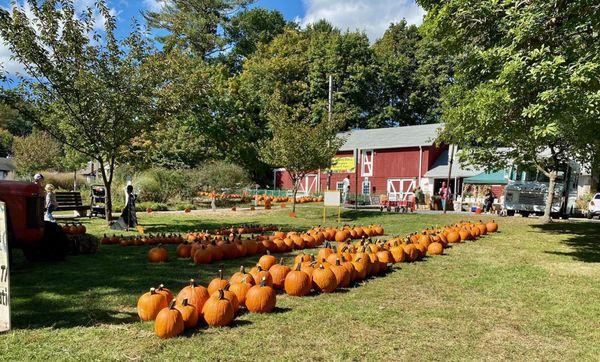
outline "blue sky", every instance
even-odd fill
[[[364,31],[369,37],[372,42],[381,36],[390,23],[406,19],[409,24],[421,24],[424,11],[412,0],[257,0],[255,5],[278,10],[283,13],[286,19],[296,21],[303,26],[321,19],[325,19],[341,29]],[[114,14],[118,16],[119,30],[125,32],[130,30],[132,17],[139,17],[142,10],[153,9],[159,9],[161,2],[169,0],[108,0],[108,3]],[[22,70],[21,66],[10,59],[10,52],[2,42],[0,46],[0,60],[5,70],[11,73]],[[76,7],[81,10],[94,5],[95,0],[74,0]],[[10,6],[10,0],[0,0],[0,6],[6,7]],[[26,0],[17,0],[19,5],[27,7]]]

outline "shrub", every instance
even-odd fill
[[[186,209],[195,210],[196,208],[196,206],[190,203],[181,203],[175,205],[175,209],[179,211],[182,211]]]
[[[248,187],[251,182],[245,170],[237,164],[226,161],[218,160],[220,161],[212,161],[205,164],[198,170],[197,179],[197,188],[202,189],[218,191],[227,190],[239,190]]]
[[[45,184],[50,184],[54,185],[57,190],[72,191],[73,189],[73,173],[65,173],[47,172],[43,172]],[[87,191],[89,192],[87,182],[85,178],[81,175],[77,175],[76,182],[77,180],[77,190],[82,192]],[[81,195],[85,197],[89,195]]]

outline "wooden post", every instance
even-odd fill
[[[450,190],[450,182],[452,169],[454,152],[454,146],[450,144],[449,157],[449,166],[448,175],[446,183],[447,191],[446,189],[446,193],[449,197],[449,193],[448,190]],[[447,206],[448,200],[446,200],[446,201],[443,205],[443,213],[446,214],[447,210]]]

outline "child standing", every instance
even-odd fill
[[[54,191],[55,189],[53,185],[48,183],[45,187],[46,195],[45,201],[46,211],[45,218],[44,218],[46,221],[55,222],[55,220],[52,213],[57,207],[57,203],[56,196]]]

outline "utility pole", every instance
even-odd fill
[[[333,97],[333,86],[332,75],[329,75],[329,79],[328,98],[328,120],[331,124],[332,119],[332,115]]]
[[[452,170],[453,162],[454,151],[454,147],[453,145],[449,145],[449,164],[448,175],[446,183],[447,191],[446,189],[446,194],[449,199],[450,193],[449,194],[450,187],[450,182]],[[443,213],[446,214],[447,208],[447,204],[448,200],[444,203]]]

